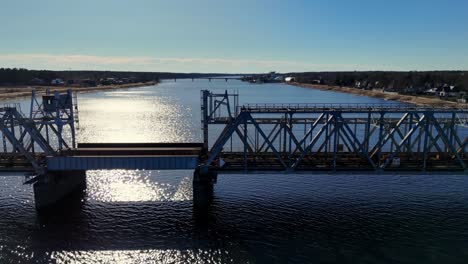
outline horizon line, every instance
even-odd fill
[[[400,67],[388,65],[376,65],[333,63],[325,64],[291,60],[253,59],[208,58],[178,57],[126,56],[102,56],[78,54],[21,53],[0,53],[0,59],[7,68],[22,68],[34,70],[66,71],[75,68],[80,68],[75,71],[122,71],[145,72],[177,73],[224,74],[236,74],[248,72],[251,74],[257,74],[274,71],[284,73],[317,72],[373,72],[377,71],[398,72],[408,72],[453,71],[468,71],[468,69],[452,68],[427,68],[407,66],[408,67]],[[213,72],[212,68],[225,68],[225,71]],[[198,67],[198,71],[191,70]]]

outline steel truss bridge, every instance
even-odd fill
[[[24,114],[18,104],[0,107],[0,171],[29,171],[35,175],[29,182],[36,182],[40,176],[52,171],[83,171],[91,169],[196,169],[203,171],[234,172],[281,171],[287,172],[312,171],[371,171],[375,172],[390,171],[458,171],[467,172],[468,109],[439,108],[435,109],[398,104],[239,104],[239,94],[226,92],[216,93],[205,90],[201,92],[201,116],[203,143],[85,144],[77,144],[75,138],[78,119],[78,107],[76,98],[70,90],[64,94],[48,92],[40,97],[33,92],[29,114]]]
[[[214,93],[206,90],[201,92],[202,128],[205,148],[210,150],[201,159],[201,166],[225,172],[234,171],[360,171],[382,172],[387,171],[462,171],[467,172],[468,160],[467,154],[468,134],[468,109],[418,107],[413,105],[407,105],[391,103],[387,104],[251,104],[239,105],[237,93]]]

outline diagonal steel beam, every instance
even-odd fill
[[[441,136],[441,137],[444,142],[449,148],[455,156],[456,158],[459,162],[463,169],[466,169],[467,167],[465,163],[461,158],[458,153],[455,147],[452,144],[451,145],[447,136],[436,119],[434,117],[432,113],[431,116],[431,117],[434,123],[435,128],[436,128]]]
[[[257,129],[260,134],[263,138],[264,140],[272,150],[274,154],[278,159],[283,166],[284,168],[288,168],[288,167],[283,160],[274,146],[268,139],[266,135],[265,135],[263,131],[258,124],[250,114],[248,116],[252,123]]]
[[[279,125],[279,123],[276,123],[268,135],[267,137],[270,141],[270,137],[271,138],[278,127]],[[262,152],[262,151],[266,144],[266,141],[264,141],[258,150],[258,152]],[[276,137],[274,137],[272,141],[271,139],[271,142],[275,142],[274,141]],[[268,147],[266,151],[265,149],[265,153],[268,149]]]
[[[375,150],[373,149],[370,156],[371,158],[373,157],[380,152],[381,152],[382,149],[388,141],[393,135],[396,131],[395,127],[394,129],[393,127],[392,130],[387,134],[385,138],[381,141],[379,137],[379,143],[375,146],[376,148]],[[403,121],[408,117],[409,113],[405,113],[396,124],[397,127],[400,126]],[[382,124],[381,125],[382,127]]]
[[[325,116],[325,113],[321,113],[319,117],[312,123],[311,127],[308,131],[299,142],[301,146],[307,139],[309,135],[310,136],[313,131],[322,120]],[[294,153],[298,150],[296,149],[291,153]]]
[[[300,156],[292,166],[291,165],[292,169],[296,169],[298,165],[299,165],[301,161],[305,156],[312,148],[315,144],[326,129],[330,126],[331,122],[332,119],[333,121],[333,115],[331,115],[327,120],[325,124],[320,129],[316,135],[313,139],[304,150],[305,151],[302,151]],[[329,135],[328,134],[325,140],[325,141],[328,140]]]
[[[380,167],[384,170],[393,159],[397,154],[403,145],[421,125],[424,120],[425,122],[426,116],[427,115],[423,115],[422,117],[418,119],[418,121],[408,132],[402,140],[396,147],[396,150],[392,152],[390,156],[386,159],[385,163]]]
[[[248,113],[244,112],[242,112],[232,121],[227,125],[216,142],[215,143],[209,153],[208,159],[206,161],[204,165],[205,166],[209,166],[218,155],[226,143],[240,124],[242,124],[245,120]]]
[[[357,153],[361,153],[368,161],[372,166],[375,169],[377,167],[373,161],[370,157],[364,145],[366,143],[362,142],[364,143],[359,142],[358,138],[357,137],[353,132],[349,126],[344,120],[342,116],[339,117],[343,120],[343,125],[344,131],[343,131],[346,137],[347,136],[349,141],[351,142],[350,138],[348,137],[352,137],[354,140],[354,141],[358,146],[357,151],[355,147],[355,149],[355,150]],[[352,143],[354,147],[354,144]],[[349,136],[348,134],[349,132]]]

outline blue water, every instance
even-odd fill
[[[220,175],[214,189],[214,199],[209,212],[201,216],[194,213],[192,206],[192,171],[127,171],[87,171],[87,193],[66,210],[47,215],[38,215],[35,210],[31,185],[22,185],[21,174],[0,174],[0,263],[34,262],[39,263],[141,263],[156,262],[179,263],[276,263],[280,262],[301,263],[466,263],[468,255],[468,178],[464,175],[368,175],[298,174]],[[385,103],[381,99],[275,84],[256,85],[234,81],[203,81],[179,80],[175,82],[164,82],[156,86],[83,94],[79,94],[80,127],[78,134],[78,142],[201,142],[200,109],[200,89],[239,91],[241,103]],[[18,100],[27,110],[28,100]]]

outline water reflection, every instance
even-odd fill
[[[170,250],[132,250],[112,251],[108,250],[98,251],[83,251],[61,252],[54,252],[50,254],[52,259],[58,263],[69,263],[71,262],[86,263],[92,262],[97,263],[176,263],[217,263],[224,262],[224,260],[234,260],[232,255],[233,254],[221,249],[211,251],[207,251],[202,249],[198,250]],[[237,255],[235,260],[239,260]]]
[[[450,175],[438,176],[424,175],[412,176],[390,175],[324,175],[310,174],[220,175],[214,193],[212,205],[202,218],[194,213],[192,201],[192,171],[110,171],[88,171],[87,176],[87,190],[78,207],[68,203],[63,211],[41,217],[35,213],[31,187],[22,185],[21,177],[0,176],[0,263],[18,262],[57,263],[132,263],[163,262],[178,263],[206,262],[266,263],[283,262],[296,263],[331,262],[344,263],[437,263],[462,262],[468,258],[468,178]],[[224,90],[239,90],[241,102],[268,102],[326,103],[341,102],[382,103],[379,99],[280,85],[252,85],[239,82],[211,82],[178,80],[178,83],[164,82],[157,86],[79,95],[80,122],[79,142],[200,142],[199,89]],[[24,109],[28,108],[28,100],[23,100]]]
[[[87,194],[88,199],[100,202],[138,202],[153,201],[157,202],[168,201],[188,201],[192,199],[192,190],[191,171],[166,172],[156,171],[148,171],[105,170],[101,171],[87,171],[87,181],[88,185]]]
[[[89,98],[87,95],[79,100],[80,110],[80,130],[78,134],[78,142],[183,142],[195,137],[193,127],[191,127],[192,114],[193,110],[191,106],[187,106],[180,102],[180,99],[167,96],[148,96],[148,92],[132,92],[127,91],[121,92],[104,93],[97,98],[93,97]]]

